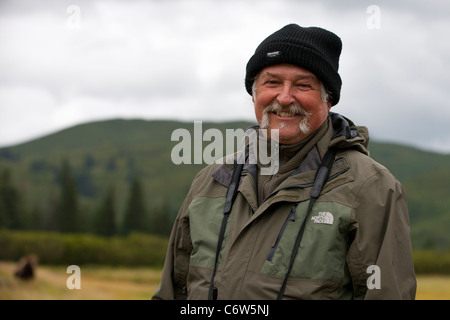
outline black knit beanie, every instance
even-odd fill
[[[295,24],[289,24],[266,38],[257,48],[254,54],[250,59],[246,68],[246,73],[245,84],[247,92],[251,95],[253,82],[259,71],[268,66],[285,63],[293,64],[306,69],[315,74],[324,85],[327,91],[331,93],[332,105],[336,105],[340,98],[340,93],[342,82],[338,73],[339,59],[342,47],[342,43],[339,37],[330,31],[316,27],[301,27]]]

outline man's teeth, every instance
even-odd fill
[[[281,117],[293,117],[297,114],[295,114],[288,112],[276,112],[277,115]]]

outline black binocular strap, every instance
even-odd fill
[[[233,203],[236,197],[239,184],[240,180],[240,176],[243,168],[243,164],[239,164],[235,162],[234,165],[234,169],[231,182],[227,192],[225,205],[224,208],[224,214],[221,225],[216,252],[214,266],[211,278],[210,283],[208,294],[208,300],[217,300],[217,288],[214,287],[214,281],[217,268],[218,259],[220,254],[225,233],[227,223],[229,215],[231,211]]]
[[[298,234],[293,248],[288,268],[284,280],[277,297],[278,300],[282,299],[286,286],[288,277],[292,268],[295,258],[297,254],[304,231],[307,219],[317,198],[318,198],[325,183],[329,176],[334,160],[336,153],[336,149],[330,148],[325,155],[321,164],[317,172],[311,192],[311,196],[306,215]],[[225,205],[224,208],[224,214],[221,225],[216,251],[214,266],[210,282],[208,294],[208,300],[217,300],[217,289],[214,285],[215,273],[216,275],[218,260],[222,246],[228,219],[234,201],[236,196],[240,180],[240,176],[243,168],[243,164],[237,164],[235,161],[233,174],[231,182],[227,192]]]
[[[334,148],[330,148],[325,155],[321,164],[317,172],[311,192],[311,196],[305,217],[305,218],[297,235],[291,255],[288,268],[283,282],[277,297],[277,300],[281,300],[284,295],[287,283],[288,278],[291,270],[300,245],[303,235],[306,223],[313,206],[316,200],[319,196],[322,189],[325,183],[329,176],[334,160],[336,154],[336,150]]]

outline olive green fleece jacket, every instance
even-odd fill
[[[246,163],[242,172],[237,195],[227,222],[224,240],[220,252],[214,283],[218,299],[276,299],[287,270],[295,239],[302,222],[306,219],[304,234],[289,277],[283,299],[415,299],[416,282],[412,256],[408,210],[404,191],[401,185],[387,169],[368,156],[368,130],[364,127],[357,127],[349,120],[331,111],[328,118],[329,125],[327,131],[309,151],[297,169],[283,181],[258,206],[257,191],[257,166]],[[227,190],[231,180],[233,165],[214,163],[201,170],[196,177],[174,223],[170,239],[160,284],[152,299],[207,299]],[[330,175],[310,213],[306,218],[312,184],[321,161],[330,146],[336,147],[337,152]]]

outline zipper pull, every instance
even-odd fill
[[[274,244],[271,248],[267,257],[266,256],[266,260],[271,261],[272,261],[273,257],[286,228],[289,222],[295,222],[296,216],[296,209],[298,204],[296,203],[291,209],[288,216],[283,224],[283,225],[278,235]]]
[[[290,217],[291,215],[290,221],[295,222],[296,218],[296,209],[298,205],[298,203],[294,204],[294,205],[291,210]]]

